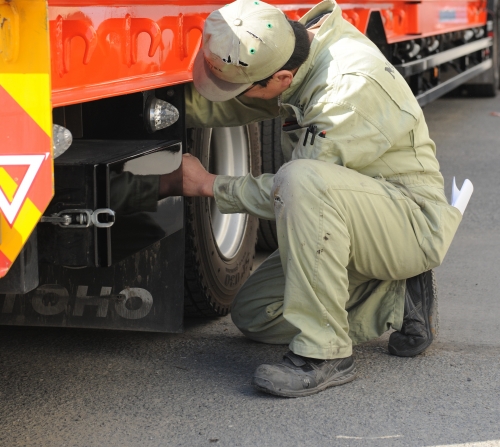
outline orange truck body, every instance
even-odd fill
[[[224,5],[224,2],[192,1],[157,1],[141,2],[123,1],[117,7],[113,1],[87,2],[78,2],[78,7],[67,1],[49,1],[49,13],[53,107],[60,106],[190,81],[193,61],[200,43],[204,20],[211,11]],[[403,41],[411,38],[428,36],[483,25],[486,21],[486,1],[428,1],[416,2],[396,1],[360,1],[354,3],[340,2],[344,17],[361,31],[366,32],[369,16],[374,11],[381,11],[388,43]],[[283,9],[291,19],[297,20],[318,2],[311,0],[298,2],[270,2]]]

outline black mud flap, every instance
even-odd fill
[[[15,325],[90,328],[124,330],[170,332],[182,332],[183,308],[184,230],[182,229],[116,264],[106,268],[71,268],[40,263],[40,286],[28,294],[8,294],[0,295],[0,325]]]

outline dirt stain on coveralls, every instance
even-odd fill
[[[282,185],[279,185],[274,188],[273,194],[274,200],[274,204],[276,220],[278,220],[281,216],[284,210],[283,209],[285,205],[285,204],[280,193],[280,186]]]
[[[280,196],[279,195],[275,195],[274,199],[276,204],[284,205],[284,203]]]
[[[226,195],[230,193],[229,188],[229,184],[227,183],[221,183],[223,184],[219,184],[218,187],[219,193],[222,195]]]

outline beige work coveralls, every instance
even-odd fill
[[[310,56],[297,72],[291,85],[283,94],[280,101],[238,98],[222,103],[212,103],[199,95],[191,85],[186,92],[187,122],[192,127],[235,126],[279,116],[286,122],[297,120],[300,129],[282,133],[282,147],[287,163],[274,175],[233,177],[217,176],[214,186],[215,201],[222,213],[246,212],[264,219],[276,219],[279,249],[265,261],[241,288],[233,305],[232,318],[241,331],[250,338],[267,343],[288,343],[294,353],[308,357],[326,359],[348,357],[352,352],[352,345],[378,337],[389,328],[400,329],[403,321],[405,279],[441,264],[461,219],[461,212],[447,204],[433,142],[429,137],[422,111],[405,81],[387,61],[373,43],[342,17],[340,7],[332,0],[327,0],[317,5],[300,20],[304,24],[323,12],[331,12],[313,39]],[[309,125],[316,125],[318,134],[313,141],[306,133]]]

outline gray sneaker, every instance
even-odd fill
[[[388,347],[389,352],[393,355],[405,357],[415,356],[419,354],[429,347],[437,333],[438,324],[437,305],[437,295],[435,279],[433,271],[431,270],[406,280],[406,288],[403,324],[401,330],[394,332],[390,335]]]
[[[280,363],[260,365],[256,370],[251,383],[260,391],[284,397],[301,397],[315,394],[329,387],[340,385],[354,380],[356,372],[352,356],[347,358],[328,360],[313,359],[300,356],[289,351]]]

